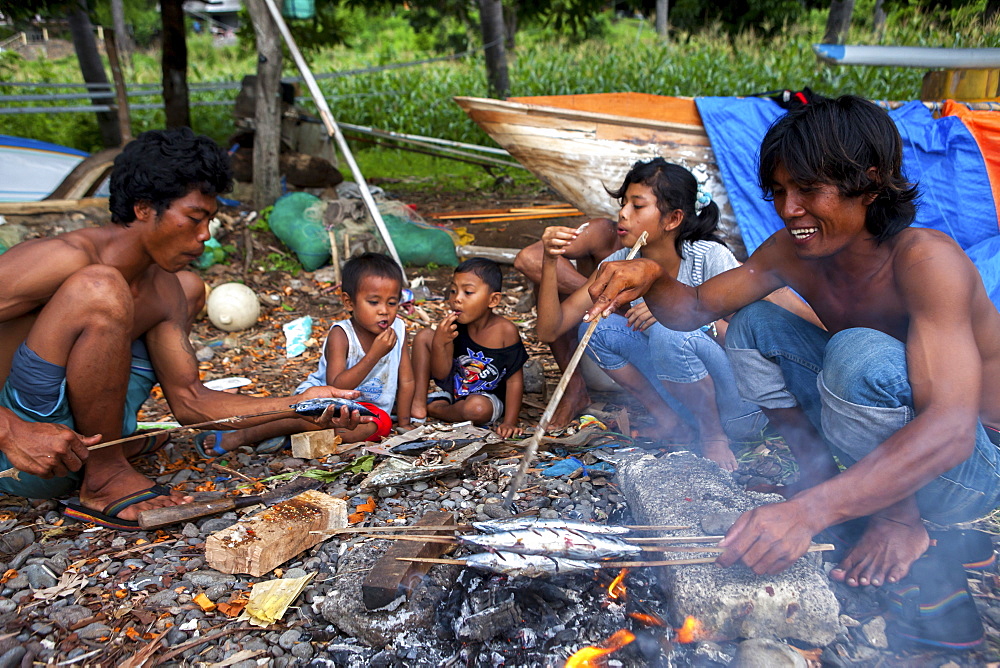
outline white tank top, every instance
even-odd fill
[[[358,387],[341,389],[355,389],[363,393],[359,400],[372,403],[390,414],[395,403],[398,380],[398,371],[402,352],[406,337],[405,327],[401,319],[397,318],[393,321],[392,327],[398,339],[392,350],[376,363],[374,367]],[[360,362],[365,352],[356,334],[351,319],[334,322],[327,339],[336,327],[342,328],[347,336],[349,344],[345,368],[351,368]],[[324,341],[323,350],[317,370],[308,376],[295,390],[297,395],[310,387],[327,385],[326,341]]]

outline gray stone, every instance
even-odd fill
[[[189,522],[184,525],[181,532],[184,537],[191,538],[197,538],[201,532],[198,527],[194,524]]]
[[[292,655],[300,659],[311,659],[313,655],[313,651],[311,645],[308,643],[298,643],[290,650]]]
[[[98,638],[110,636],[112,632],[111,628],[104,624],[98,622],[94,622],[76,631],[79,637],[86,640],[97,640]]]
[[[289,629],[280,636],[278,640],[278,644],[282,649],[291,650],[298,642],[301,636],[301,632],[297,629]]]
[[[712,564],[662,568],[658,580],[666,592],[671,617],[677,621],[693,615],[714,632],[716,639],[761,638],[794,638],[815,646],[827,646],[843,630],[839,622],[839,604],[818,559],[806,556],[776,576],[759,576],[740,564],[723,570]],[[637,524],[697,525],[708,514],[734,511],[743,512],[764,504],[783,500],[778,496],[747,492],[736,485],[730,474],[724,472],[714,463],[688,452],[678,452],[659,458],[646,454],[629,455],[618,464],[618,482]],[[712,556],[693,553],[684,557]]]
[[[68,605],[52,612],[49,616],[56,624],[64,629],[68,629],[79,622],[94,615],[94,612],[88,608],[78,605]]]
[[[212,570],[206,569],[187,573],[183,578],[191,582],[195,587],[206,588],[219,584],[230,585],[235,584],[238,580],[236,576],[222,573]]]
[[[283,576],[284,579],[294,579],[303,577],[308,575],[308,571],[302,568],[294,567],[288,569]]]
[[[446,565],[434,566],[398,607],[371,611],[365,607],[362,599],[361,588],[365,575],[372,565],[388,548],[389,541],[368,541],[357,545],[339,559],[337,574],[327,582],[330,587],[322,604],[321,613],[323,618],[334,625],[343,633],[357,639],[370,647],[383,648],[408,631],[432,628],[438,603],[452,587],[459,570],[456,566]]]
[[[13,600],[6,598],[0,598],[0,615],[12,612],[16,609],[17,605]]]
[[[149,596],[145,602],[146,607],[153,608],[168,607],[173,605],[177,600],[178,594],[172,589],[165,589]]]
[[[22,660],[28,650],[22,646],[18,646],[10,649],[1,655],[0,656],[0,668],[15,668],[21,665]]]
[[[876,616],[861,626],[861,631],[867,643],[871,646],[878,649],[888,649],[888,642],[886,634],[886,622],[884,617]]]
[[[14,591],[18,591],[26,589],[29,587],[29,581],[26,575],[22,572],[16,576],[7,581],[6,587]]]
[[[705,535],[724,535],[740,516],[740,512],[730,511],[721,511],[708,514],[701,519],[700,526]]]
[[[57,585],[57,578],[42,564],[29,564],[23,568],[24,575],[28,578],[29,586],[34,590],[43,589]]]
[[[802,655],[784,643],[768,638],[755,638],[741,642],[737,648],[733,665],[743,668],[807,668],[807,663]]]
[[[33,531],[27,527],[23,527],[12,531],[5,532],[0,538],[0,553],[11,554],[16,554],[33,543],[35,538]]]
[[[219,600],[226,596],[226,595],[230,590],[229,586],[222,584],[214,585],[206,589],[205,593],[208,598],[214,602]]]
[[[523,388],[525,393],[539,393],[543,392],[545,380],[543,366],[541,359],[534,358],[527,361],[522,368],[523,380]]]

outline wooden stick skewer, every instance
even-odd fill
[[[704,564],[714,563],[718,557],[707,557],[703,558],[675,559],[646,561],[612,561],[596,562],[598,568],[633,568]],[[459,559],[397,557],[398,561],[416,562],[438,564],[465,565],[466,561]],[[834,546],[827,544],[810,545],[807,552],[817,552],[834,550]]]
[[[545,409],[534,432],[525,447],[519,468],[509,483],[508,491],[503,503],[504,507],[511,508],[514,496],[517,492],[527,471],[534,459],[538,446],[576,368],[601,318],[595,318],[590,324],[566,366],[562,376]],[[647,233],[643,232],[628,254],[626,259],[631,260],[637,255],[641,247],[646,244]]]
[[[467,531],[476,528],[469,524],[459,524],[457,525],[425,526],[408,525],[364,527],[349,527],[328,531],[317,531],[311,533],[323,533],[329,535],[333,535],[357,533],[376,533],[387,532],[391,533],[400,532],[438,530],[450,530]],[[671,525],[623,525],[627,529],[638,531],[663,531],[686,530],[691,529],[691,526]],[[685,542],[695,542],[690,538]],[[722,537],[713,537],[717,540]],[[631,540],[641,540],[637,538]]]

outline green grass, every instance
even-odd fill
[[[655,33],[650,22],[601,16],[604,36],[582,41],[559,36],[546,27],[529,27],[517,34],[518,48],[509,54],[511,95],[520,96],[619,91],[637,91],[673,95],[745,95],[778,89],[807,87],[826,95],[853,93],[873,99],[911,100],[919,94],[922,69],[832,66],[820,65],[810,49],[824,33],[825,11],[814,10],[796,25],[786,25],[771,39],[749,32],[731,37],[712,25],[696,33],[674,33],[666,44]],[[493,143],[450,99],[455,95],[488,96],[483,59],[479,53],[464,59],[319,80],[337,120],[391,130],[483,144]],[[907,6],[893,14],[881,39],[872,32],[869,18],[873,0],[859,0],[848,43],[973,47],[1000,47],[1000,25],[981,25],[973,8],[947,13],[923,14]],[[359,10],[346,11],[344,21],[354,26],[353,45],[313,50],[306,56],[316,74],[349,70],[434,57],[429,36],[416,34],[400,16],[367,19]],[[441,174],[434,182],[479,186],[495,178],[482,169],[408,153],[363,150],[356,143],[364,169],[388,177]],[[0,133],[37,138],[89,150],[98,149],[96,126],[92,113],[64,114],[0,115]],[[189,37],[190,82],[235,81],[255,70],[254,53],[245,46],[215,48],[207,36]],[[75,57],[31,62],[7,53],[0,55],[0,81],[65,82],[81,79]],[[223,142],[233,129],[230,106],[191,108],[194,128]],[[159,83],[160,73],[157,53],[136,55],[133,83]],[[163,126],[163,113],[155,110],[133,110],[134,131]],[[192,94],[194,100],[232,100],[236,91]],[[298,75],[289,59],[285,60],[285,74]],[[29,92],[0,85],[0,93]],[[311,101],[302,106],[314,113]]]

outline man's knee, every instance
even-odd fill
[[[907,402],[910,396],[904,344],[896,339],[879,331],[865,328],[850,328],[834,334],[827,345],[824,355],[822,378],[823,385],[831,394],[852,403],[885,407],[894,407]]]
[[[193,322],[205,307],[208,293],[208,288],[200,276],[190,271],[179,271],[176,275],[182,287],[188,307],[189,319]]]
[[[514,268],[535,283],[540,282],[542,260],[544,251],[542,242],[536,242],[521,250],[516,256],[514,262]]]
[[[91,321],[110,321],[131,326],[134,310],[134,301],[128,284],[120,272],[111,267],[95,264],[82,268],[66,279],[58,289],[50,303],[57,302],[60,309],[72,310]]]
[[[758,338],[759,332],[768,331],[772,328],[772,322],[777,315],[776,311],[780,311],[780,308],[768,302],[762,300],[748,304],[735,313],[731,319],[726,334],[726,347],[732,349],[755,349],[759,347]]]

